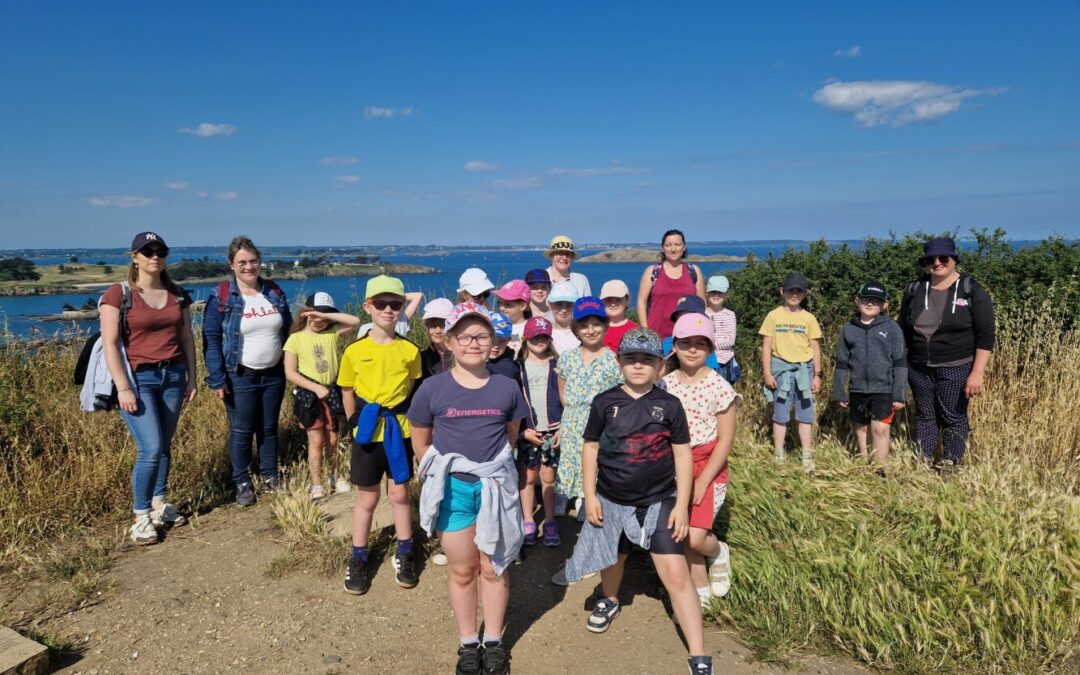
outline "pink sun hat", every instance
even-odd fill
[[[528,302],[530,299],[530,290],[527,284],[522,280],[515,279],[505,284],[495,291],[495,295],[499,298],[505,301],[523,301]]]
[[[679,317],[674,326],[672,334],[673,338],[678,339],[683,339],[698,336],[708,338],[712,343],[713,339],[713,323],[710,318],[702,314],[696,313],[687,313]]]

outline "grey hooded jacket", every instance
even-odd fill
[[[843,328],[837,342],[836,361],[833,386],[833,400],[847,403],[850,383],[850,392],[865,393],[890,393],[893,401],[907,401],[907,369],[905,357],[905,343],[903,333],[899,325],[887,315],[881,314],[868,325],[864,325],[858,316],[854,316]]]

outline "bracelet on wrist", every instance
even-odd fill
[[[132,391],[131,387],[125,387],[127,388],[123,388],[117,389],[117,393],[127,392],[128,391]]]

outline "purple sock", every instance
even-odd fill
[[[396,556],[406,556],[411,554],[413,546],[413,541],[410,537],[409,539],[401,539],[397,540],[397,545]]]
[[[368,560],[368,546],[357,546],[353,545],[352,548],[352,556],[354,560],[358,558],[366,563]]]

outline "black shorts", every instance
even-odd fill
[[[350,482],[359,487],[367,487],[378,486],[381,482],[384,475],[390,476],[390,469],[385,450],[381,441],[361,445],[356,443],[352,444],[350,468]],[[404,439],[406,452],[408,459],[410,479],[414,474],[413,466],[414,460],[411,438]]]
[[[676,542],[673,538],[672,530],[668,528],[669,519],[676,502],[675,497],[673,496],[661,502],[657,524],[650,541],[649,553],[684,555],[684,546],[682,542]],[[624,533],[620,538],[617,551],[621,554],[630,554],[632,544]],[[643,523],[649,507],[638,507],[636,516],[639,523]]]
[[[865,393],[851,392],[849,398],[849,406],[852,422],[861,425],[867,424],[872,420],[891,424],[893,413],[891,394],[877,393]]]

